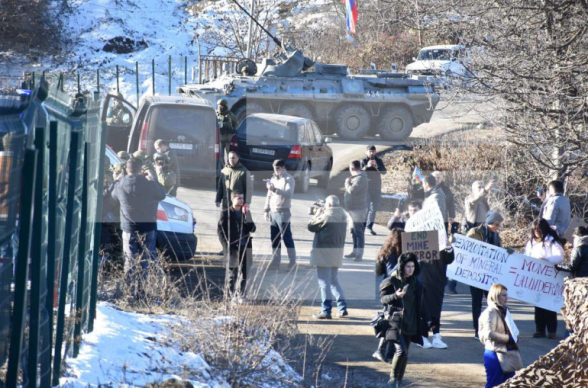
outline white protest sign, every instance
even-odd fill
[[[500,283],[508,288],[509,297],[549,310],[558,312],[563,306],[563,281],[566,274],[559,271],[550,262],[533,258],[520,254],[509,255],[505,249],[498,247],[456,234],[453,246],[455,253],[455,261],[447,267],[447,276],[460,282],[488,291],[493,283]]]
[[[424,208],[413,215],[406,221],[405,232],[427,231],[436,230],[439,234],[439,250],[444,250],[447,246],[447,236],[443,216],[438,206],[434,204],[435,205]]]

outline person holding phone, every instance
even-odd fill
[[[369,184],[368,189],[367,203],[368,211],[366,222],[366,227],[372,235],[378,235],[373,229],[376,214],[379,209],[381,198],[381,177],[386,174],[387,171],[383,162],[382,159],[376,156],[376,147],[373,145],[368,145],[366,149],[366,157],[361,162],[361,169],[366,172]]]
[[[423,292],[423,286],[418,279],[420,268],[416,255],[412,253],[404,253],[399,257],[398,266],[391,276],[383,281],[380,286],[380,300],[386,307],[389,317],[390,328],[386,331],[385,340],[390,342],[394,348],[394,355],[392,361],[392,369],[388,385],[394,388],[399,387],[405,372],[408,360],[408,350],[412,341],[422,345],[422,337],[419,329],[421,320],[421,303]]]

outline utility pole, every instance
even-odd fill
[[[252,47],[253,23],[252,17],[251,19],[250,17],[249,24],[248,39],[247,48],[247,52],[246,57],[250,59],[251,59],[252,53],[251,54]],[[251,0],[250,12],[251,16],[253,16],[255,11],[255,0]]]

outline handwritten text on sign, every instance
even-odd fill
[[[439,255],[438,232],[433,230],[434,231],[409,232],[405,232],[401,234],[402,248],[402,252],[410,252],[415,253],[419,261],[431,261],[439,259]]]
[[[447,236],[442,214],[438,206],[435,204],[434,206],[425,208],[417,212],[406,221],[405,232],[425,231],[436,230],[438,231],[438,240],[439,250],[445,249],[447,244]]]
[[[447,269],[447,276],[463,283],[485,290],[489,290],[491,285],[498,282],[506,286],[510,297],[553,311],[558,311],[563,305],[563,280],[565,275],[557,270],[554,265],[547,261],[535,259],[521,254],[508,255],[505,249],[501,248],[459,235],[455,235],[456,240],[453,245],[455,252],[455,260]]]

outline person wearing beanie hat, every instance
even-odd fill
[[[368,194],[367,202],[368,212],[366,222],[366,229],[373,235],[377,234],[373,229],[374,222],[376,214],[379,209],[381,198],[381,177],[386,174],[387,171],[383,162],[382,159],[376,156],[376,148],[373,144],[366,147],[366,157],[361,162],[361,167],[364,172],[365,170],[368,180]]]
[[[503,219],[502,215],[497,212],[491,211],[487,211],[485,221],[482,225],[473,228],[469,230],[466,236],[467,237],[493,245],[501,248],[501,242],[499,232]],[[482,301],[483,297],[488,295],[488,292],[470,285],[470,291],[472,298],[472,312],[473,324],[475,332],[474,338],[478,340],[478,321],[482,311]]]

